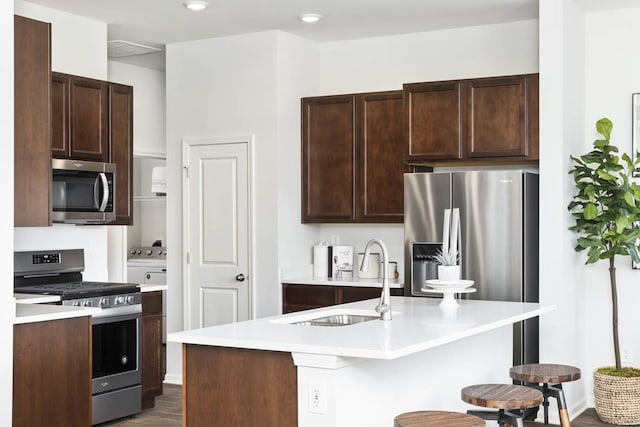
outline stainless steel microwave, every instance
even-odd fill
[[[74,160],[52,159],[52,222],[86,224],[105,224],[115,220],[115,180],[116,164],[108,163]]]

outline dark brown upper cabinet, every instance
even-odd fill
[[[407,119],[406,127],[407,155],[407,160],[423,160],[442,159],[453,160],[460,159],[462,155],[461,147],[462,139],[462,84],[456,81],[444,82],[405,84],[403,88],[405,115]]]
[[[352,222],[355,218],[355,99],[353,95],[306,98],[302,99],[302,222]]]
[[[357,222],[403,222],[403,173],[406,169],[403,163],[402,91],[395,91],[307,98],[302,99],[302,223]]]
[[[357,152],[356,170],[357,174],[356,209],[356,221],[380,223],[395,222],[400,223],[404,221],[404,211],[403,174],[412,171],[403,161],[403,99],[401,90],[391,92],[356,94]]]
[[[116,220],[111,224],[118,225],[133,225],[133,87],[109,82],[109,122],[110,162],[116,164]]]
[[[538,161],[538,74],[521,75],[441,82],[404,84],[404,94],[406,123],[405,128],[405,159],[409,162],[428,162],[432,163],[458,161],[491,163]]]
[[[14,20],[14,195],[14,225],[18,227],[23,226],[51,226],[51,203],[50,194],[52,175],[51,169],[50,110],[51,66],[51,47],[50,24],[15,15]]]
[[[108,128],[108,82],[54,72],[52,76],[52,88],[51,111],[52,121],[51,132],[53,157],[93,161],[108,161],[109,157]]]

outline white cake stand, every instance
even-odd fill
[[[429,288],[422,288],[422,291],[427,292],[435,293],[439,293],[443,294],[443,298],[439,306],[440,308],[445,309],[455,309],[459,307],[458,303],[454,297],[454,294],[471,293],[475,292],[477,289],[469,287],[464,288],[456,287],[452,286],[451,288],[441,288],[437,289]]]

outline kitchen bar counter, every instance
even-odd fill
[[[382,288],[382,279],[371,279],[349,278],[341,279],[343,278],[325,278],[303,277],[284,279],[280,282],[284,284],[294,284],[330,286],[342,286],[365,287],[373,287]],[[404,286],[403,282],[394,279],[389,281],[390,288],[403,288]]]
[[[378,300],[369,300],[284,315],[169,334],[167,340],[180,343],[305,353],[377,359],[395,359],[540,315],[553,309],[533,303],[463,300],[459,301],[460,306],[457,311],[449,312],[441,310],[439,306],[440,299],[427,298],[391,297],[393,320],[388,322],[376,320],[341,327],[302,326],[289,323],[348,310],[362,314],[375,315],[374,308]]]
[[[391,297],[392,321],[372,320],[347,326],[309,326],[290,323],[347,311],[356,314],[373,314],[377,299],[368,300],[260,319],[168,334],[168,341],[183,343],[183,419],[186,424],[199,424],[205,420],[211,425],[277,425],[281,427],[348,427],[358,425],[385,427],[393,424],[394,415],[418,409],[465,411],[471,407],[460,400],[460,388],[477,383],[511,383],[508,372],[512,362],[513,323],[549,312],[556,307],[530,303],[460,300],[458,310],[443,310],[438,306],[440,299],[425,298]],[[247,410],[247,402],[261,402]]]
[[[100,311],[100,308],[78,307],[43,304],[16,304],[16,316],[14,320],[14,324],[21,324],[39,322],[63,319],[86,316],[90,316]]]

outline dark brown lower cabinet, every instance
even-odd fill
[[[184,344],[183,349],[183,426],[264,426],[297,427],[297,372],[291,353]]]
[[[156,291],[142,293],[142,407],[144,409],[155,407],[155,397],[163,393],[162,383],[164,374],[162,351],[162,291]]]
[[[86,427],[91,425],[92,417],[91,396],[92,392],[91,379],[91,316],[14,325],[13,350],[13,427],[45,426]]]
[[[375,287],[344,286],[289,284],[283,283],[283,300],[282,313],[287,313],[323,307],[375,298],[379,297],[382,289]],[[392,296],[404,296],[404,288],[391,288],[390,292]]]

